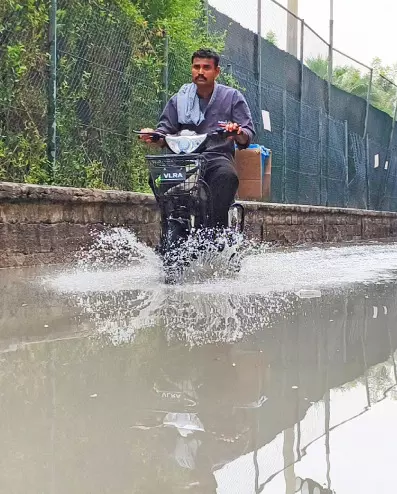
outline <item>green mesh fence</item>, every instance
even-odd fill
[[[48,63],[47,42],[49,5],[45,1],[36,5],[31,2],[21,2],[17,0],[3,0],[0,5],[0,180],[27,182],[45,181],[48,177],[48,166],[46,154],[47,119],[47,85]]]
[[[150,30],[128,7],[129,3],[112,0],[58,0],[56,20],[57,33],[56,58],[51,60],[49,43],[51,0],[3,0],[0,6],[0,180],[143,191],[148,190],[144,155],[148,149],[139,143],[133,130],[146,126],[155,126],[165,101],[190,79],[190,52],[159,30]],[[397,87],[393,81],[393,73],[377,65],[371,68],[334,49],[330,71],[329,45],[308,26],[274,0],[262,0],[261,45],[256,34],[256,0],[249,1],[253,30],[247,29],[213,9],[208,22],[209,33],[225,33],[225,44],[222,53],[222,82],[237,87],[244,93],[251,109],[257,132],[256,141],[272,150],[272,201],[277,202],[397,210],[396,170],[397,164],[397,137],[394,122],[397,97]],[[53,123],[51,115],[50,76],[55,63],[57,71],[56,86],[56,164],[48,160],[49,129]],[[263,127],[263,110],[270,114],[271,130]]]
[[[99,2],[61,0],[58,4],[58,113],[57,117],[58,137],[58,156],[54,182],[65,185],[106,187],[131,190],[145,190],[147,182],[146,171],[144,164],[144,150],[138,143],[132,131],[145,126],[154,125],[160,112],[161,92],[156,54],[146,32],[117,7],[108,2]]]
[[[1,124],[0,157],[1,162],[0,179],[12,181],[48,183],[70,186],[147,190],[147,175],[144,160],[145,149],[131,132],[145,125],[155,125],[159,114],[163,90],[161,76],[163,53],[158,54],[158,47],[163,45],[162,35],[153,36],[112,1],[60,0],[57,6],[57,65],[56,116],[57,136],[55,169],[51,169],[47,159],[47,138],[50,65],[48,36],[49,2],[20,2],[7,0],[0,8],[0,120]]]
[[[332,50],[332,67],[330,63],[330,48],[328,43],[307,25],[274,0],[262,0],[261,32],[263,37],[261,48],[261,80],[259,80],[259,62],[257,36],[254,22],[252,31],[244,28],[221,13],[215,12],[216,22],[212,28],[224,28],[226,32],[226,44],[222,59],[224,67],[232,71],[235,81],[243,91],[251,108],[257,131],[256,141],[272,150],[272,201],[275,202],[397,210],[395,193],[393,164],[397,138],[393,123],[396,95],[394,83],[382,73],[382,67],[370,68],[337,50]],[[271,130],[263,129],[262,111],[270,113]]]

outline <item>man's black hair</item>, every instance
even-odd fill
[[[219,66],[220,58],[219,54],[213,50],[211,49],[205,48],[201,48],[192,54],[192,63],[195,58],[198,58],[205,59],[203,58],[215,60],[214,61],[215,68]]]

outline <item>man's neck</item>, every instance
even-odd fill
[[[213,86],[206,88],[202,87],[198,87],[197,92],[198,96],[201,98],[206,99],[210,98],[214,90],[214,84]]]

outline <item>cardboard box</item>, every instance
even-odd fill
[[[268,157],[260,146],[252,146],[245,150],[236,150],[235,165],[238,175],[240,184],[237,194],[237,199],[244,200],[270,201],[271,197],[271,160],[272,158],[271,151]]]

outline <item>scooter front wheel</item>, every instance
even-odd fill
[[[165,284],[176,284],[181,278],[183,273],[183,269],[186,265],[186,254],[183,250],[183,244],[188,236],[188,229],[185,223],[181,221],[172,219],[167,221],[167,228],[164,236],[162,248],[163,254],[163,266],[165,274]]]

